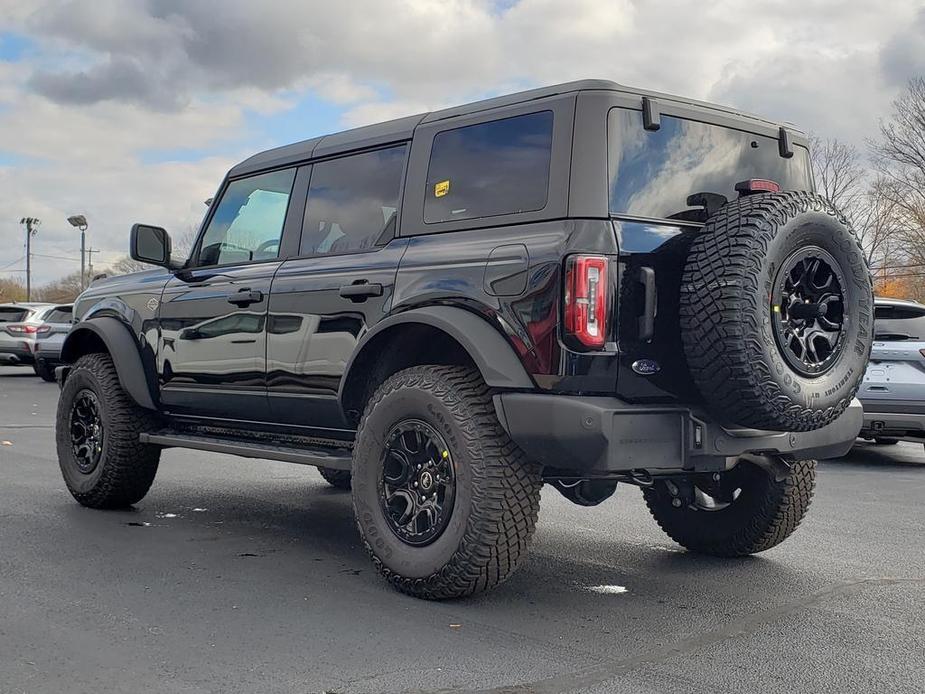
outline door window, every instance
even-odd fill
[[[228,185],[202,239],[199,255],[199,266],[234,264],[277,258],[279,254],[281,236],[295,174],[295,168],[262,174],[234,181]]]
[[[321,162],[313,165],[301,240],[300,255],[339,253],[366,250],[388,242],[394,233],[407,145],[402,145]]]

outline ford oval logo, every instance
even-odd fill
[[[660,366],[656,361],[648,359],[641,359],[634,362],[631,367],[634,372],[640,375],[652,375],[660,371]]]

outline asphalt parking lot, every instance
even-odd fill
[[[29,369],[0,367],[0,692],[508,692],[925,692],[925,451],[921,445],[859,446],[845,459],[821,463],[815,502],[806,521],[788,542],[760,556],[728,562],[687,554],[660,533],[635,488],[621,488],[614,499],[590,510],[573,506],[547,487],[531,555],[518,574],[496,591],[468,601],[429,603],[399,595],[377,577],[359,542],[347,494],[331,490],[313,468],[175,450],[165,452],[153,491],[133,511],[88,511],[72,501],[57,473],[53,426],[58,387],[38,380]]]

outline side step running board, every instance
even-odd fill
[[[265,442],[174,433],[141,433],[139,437],[141,442],[166,447],[173,447],[207,451],[244,457],[267,459],[329,468],[337,470],[350,471],[352,454],[348,448],[311,447],[280,446]]]

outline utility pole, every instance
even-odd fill
[[[37,228],[40,224],[40,219],[33,217],[24,217],[20,220],[20,224],[26,226],[26,302],[31,301],[31,239],[37,232]]]
[[[93,271],[92,254],[102,252],[98,249],[87,248],[86,252],[87,258],[88,273],[87,277],[92,280],[93,275]]]

